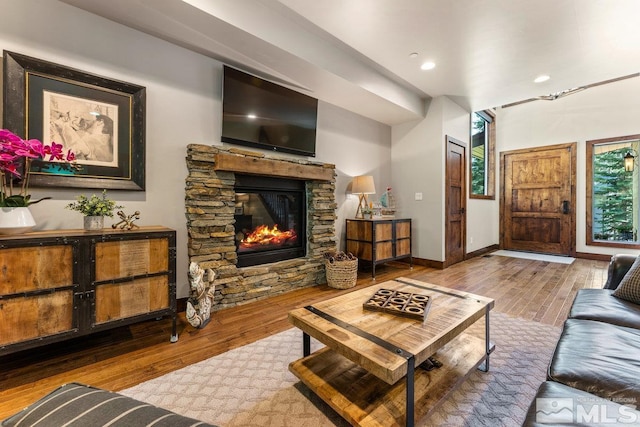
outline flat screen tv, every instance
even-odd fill
[[[222,140],[224,142],[307,156],[315,156],[317,113],[317,99],[229,67],[224,65]]]

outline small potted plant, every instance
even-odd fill
[[[124,207],[116,204],[116,202],[107,198],[106,189],[102,191],[101,197],[94,194],[89,198],[84,195],[78,196],[76,201],[68,204],[65,208],[77,211],[84,215],[84,230],[101,230],[104,226],[104,216],[113,217],[115,209],[120,209]]]
[[[362,210],[364,220],[365,219],[371,219],[373,214],[373,205],[371,202],[369,205],[365,205],[365,206]]]

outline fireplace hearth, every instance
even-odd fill
[[[189,262],[196,262],[203,268],[212,268],[215,272],[215,292],[212,310],[235,306],[292,290],[326,283],[323,254],[336,250],[337,238],[335,234],[336,209],[335,190],[335,166],[298,158],[285,158],[229,147],[190,144],[187,148],[187,169],[185,203],[187,224]],[[278,238],[261,236],[266,245],[249,241],[261,226],[280,232]],[[270,185],[281,180],[289,183],[283,187]],[[265,254],[272,258],[260,259]]]

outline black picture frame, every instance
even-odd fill
[[[61,126],[65,126],[68,135],[74,134],[75,141],[79,141],[81,132],[85,139],[80,150],[70,143],[53,140],[78,153],[77,168],[60,167],[59,162],[33,161],[30,172],[30,187],[55,187],[117,189],[137,191],[145,191],[145,125],[146,91],[145,87],[92,74],[72,68],[5,50],[3,54],[3,71],[4,83],[3,98],[4,108],[3,113],[4,127],[25,139],[38,139],[49,145],[50,141],[44,141],[45,135],[71,141],[73,137],[64,138]],[[107,119],[112,123],[108,131],[97,132],[102,139],[86,139],[87,132],[81,127],[68,125],[72,123],[100,123],[105,129]],[[87,120],[83,122],[80,111],[84,111]],[[65,111],[60,106],[68,107]]]

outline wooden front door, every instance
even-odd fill
[[[445,205],[446,205],[445,232],[445,267],[465,260],[466,244],[466,147],[464,143],[447,136],[446,186]]]
[[[502,186],[501,245],[504,249],[519,250],[565,255],[571,255],[575,250],[575,190],[576,144],[572,143],[501,153]]]

